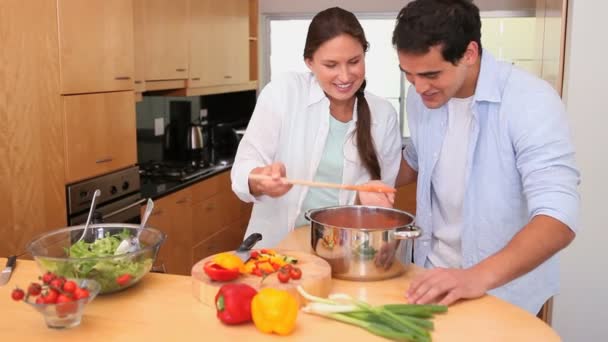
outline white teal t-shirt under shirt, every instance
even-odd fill
[[[339,121],[330,115],[329,130],[321,159],[313,180],[319,182],[325,182],[341,184],[343,176],[344,154],[344,145],[350,121],[346,123]],[[335,206],[339,204],[339,189],[322,188],[310,187],[302,204],[300,214],[296,220],[295,227],[307,225],[308,221],[304,218],[304,214],[307,210],[330,206]]]
[[[462,268],[461,236],[463,228],[463,204],[466,186],[465,182],[468,147],[472,117],[472,112],[471,108],[473,97],[467,98],[453,98],[448,101],[448,118],[447,127],[441,150],[431,178],[431,207],[433,230],[431,249],[426,262],[426,267]]]

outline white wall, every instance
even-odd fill
[[[564,97],[572,126],[573,136],[577,154],[577,162],[582,174],[580,190],[582,198],[581,230],[572,245],[561,253],[561,293],[555,299],[553,325],[565,342],[591,341],[608,341],[608,257],[606,253],[608,249],[608,141],[608,117],[606,83],[608,79],[608,70],[606,64],[608,56],[608,40],[605,35],[608,30],[608,22],[604,16],[608,11],[608,2],[604,0],[570,0],[568,22]]]

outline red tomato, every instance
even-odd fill
[[[55,304],[59,296],[59,292],[54,289],[49,289],[47,293],[46,294],[42,296],[45,304]]]
[[[73,295],[75,300],[78,300],[84,298],[88,298],[89,296],[89,291],[86,289],[77,287],[75,290]]]
[[[41,285],[38,283],[31,283],[28,288],[28,294],[34,296],[36,296],[40,294],[42,289]]]
[[[132,275],[127,273],[128,274],[119,275],[121,276],[117,277],[116,282],[119,286],[125,286],[129,284],[133,278],[133,276]]]
[[[35,303],[38,304],[44,304],[44,298],[41,296],[37,298],[36,299]]]
[[[282,283],[286,283],[288,282],[290,278],[290,274],[286,272],[281,272],[281,271],[277,273],[278,280]]]
[[[55,289],[60,290],[62,289],[64,282],[61,278],[54,278],[49,284],[49,286]]]
[[[290,269],[289,274],[291,278],[292,279],[296,280],[301,278],[302,274],[302,272],[300,268],[294,267]]]
[[[63,291],[66,292],[70,293],[74,293],[74,292],[78,286],[75,281],[66,281],[63,285]]]
[[[252,274],[258,276],[260,276],[260,278],[263,274],[261,270],[262,269],[256,268],[252,270]]]
[[[44,284],[49,284],[52,280],[56,278],[56,277],[53,273],[49,272],[47,272],[42,276],[42,280]]]
[[[253,259],[254,259],[258,258],[259,254],[259,252],[257,251],[252,251],[250,254],[250,258]]]
[[[78,303],[74,302],[72,298],[64,294],[60,294],[57,299],[57,303],[56,310],[59,317],[64,317],[70,314],[76,313],[76,312],[78,308]]]
[[[11,294],[12,299],[16,301],[19,301],[23,299],[25,295],[24,291],[21,289],[17,288],[13,290]]]

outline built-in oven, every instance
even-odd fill
[[[140,207],[147,200],[141,198],[140,189],[139,167],[131,167],[122,170],[106,174],[80,182],[71,184],[66,187],[68,223],[70,226],[85,223],[87,218],[93,194],[97,188],[100,190],[101,194],[97,201],[94,218],[98,221],[109,223],[140,223]]]

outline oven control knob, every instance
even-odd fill
[[[125,181],[122,185],[122,190],[126,190],[128,189],[130,185],[128,181]]]
[[[117,190],[116,186],[112,186],[110,190],[111,195],[113,195],[117,193],[118,189]]]

